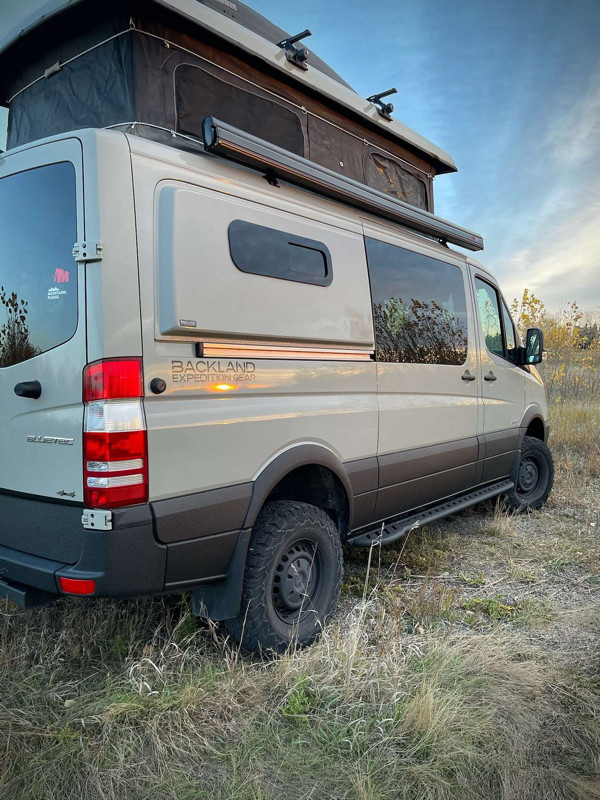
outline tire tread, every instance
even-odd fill
[[[546,485],[542,494],[538,496],[531,502],[525,502],[518,494],[515,487],[512,492],[505,495],[505,500],[509,508],[516,511],[536,510],[545,504],[552,489],[554,481],[554,464],[552,454],[546,443],[541,440],[534,437],[525,436],[521,450],[521,457],[529,451],[536,451],[541,454],[546,463],[548,470]]]
[[[337,545],[333,594],[336,602],[341,589],[343,561],[339,533],[332,519],[321,508],[297,501],[275,501],[266,505],[259,515],[251,536],[246,565],[240,614],[236,618],[226,621],[224,625],[230,636],[248,650],[272,650],[280,652],[291,644],[285,640],[273,628],[269,620],[266,604],[270,590],[269,574],[274,560],[283,540],[288,533],[308,525],[320,527],[325,535],[334,539]],[[309,644],[319,632],[316,625],[314,634],[299,642],[299,646]]]

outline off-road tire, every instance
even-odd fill
[[[523,441],[516,485],[514,489],[505,496],[506,505],[513,510],[522,511],[539,509],[546,501],[552,488],[554,480],[554,465],[551,451],[545,443],[537,438],[526,436]]]
[[[310,644],[319,633],[338,601],[341,586],[343,563],[340,535],[332,519],[322,510],[309,504],[295,501],[276,501],[265,505],[256,521],[250,540],[244,578],[241,608],[238,616],[223,623],[231,638],[248,651],[282,652],[292,644],[301,647]]]

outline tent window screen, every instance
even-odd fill
[[[267,227],[240,220],[235,220],[229,225],[228,232],[231,256],[237,268],[244,272],[322,286],[330,285],[332,279],[331,258],[329,251],[323,243]]]
[[[425,183],[411,173],[394,160],[376,152],[370,152],[367,157],[365,165],[365,177],[367,185],[419,208],[427,210],[427,193]]]
[[[202,138],[202,121],[206,116],[211,115],[262,139],[302,156],[304,155],[304,137],[299,117],[293,111],[278,103],[245,90],[220,79],[199,67],[189,64],[181,64],[176,69],[174,75],[178,131]]]

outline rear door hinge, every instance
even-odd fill
[[[102,259],[103,246],[101,241],[86,241],[82,242],[76,242],[73,247],[73,256],[76,262],[83,263],[98,261]]]
[[[112,530],[112,513],[110,510],[88,509],[84,509],[81,520],[83,527],[88,529],[101,530]]]

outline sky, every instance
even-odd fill
[[[439,176],[434,183],[435,213],[483,235],[486,249],[476,257],[495,273],[509,302],[528,287],[555,312],[574,299],[581,308],[600,315],[600,3],[596,0],[427,0],[306,0],[302,3],[283,3],[279,0],[248,0],[249,5],[292,34],[308,27],[314,33],[305,43],[323,58],[363,97],[396,86],[394,117],[446,150],[455,159],[459,173]],[[2,27],[23,0],[0,0]],[[0,131],[5,128],[5,117],[0,115]],[[33,8],[37,0],[24,0]]]

